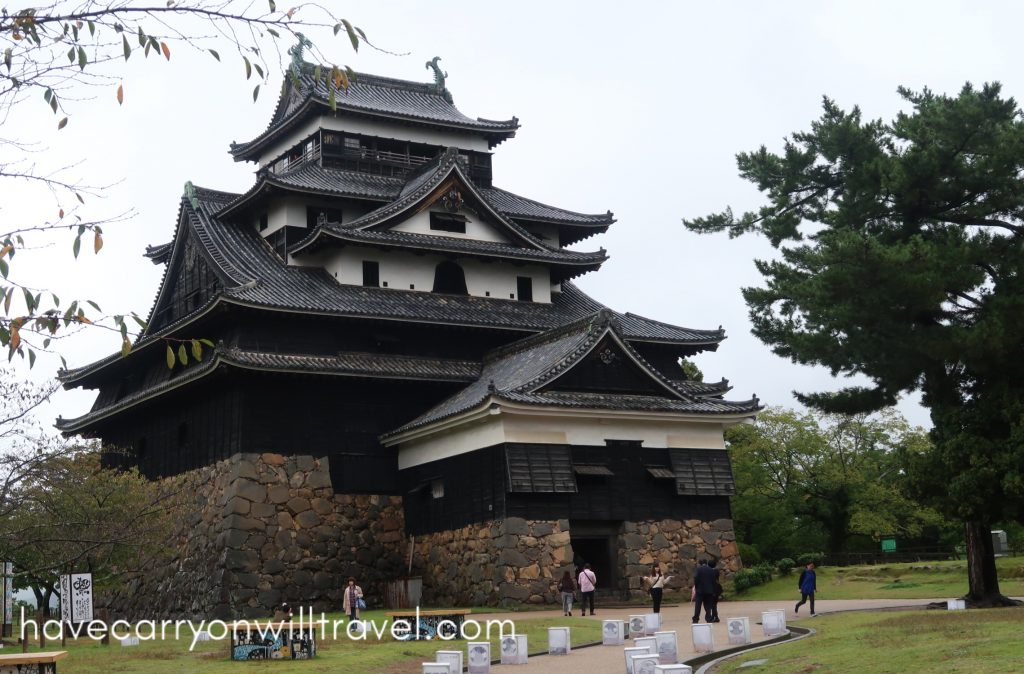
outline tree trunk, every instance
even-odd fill
[[[48,586],[47,585],[44,597],[43,612],[45,617],[49,618],[52,616],[50,604],[54,591],[52,587]]]
[[[987,607],[1013,605],[1019,603],[1000,594],[994,551],[989,523],[981,521],[973,520],[965,523],[965,536],[967,552],[969,589],[968,593],[964,598],[972,607]]]

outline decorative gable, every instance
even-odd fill
[[[616,340],[607,334],[581,359],[568,370],[546,385],[537,390],[541,392],[556,391],[607,393],[676,397],[662,384],[653,378],[650,372],[642,367],[628,354],[622,348]]]
[[[224,289],[223,284],[200,250],[191,228],[186,228],[183,233],[185,240],[178,255],[172,258],[167,277],[162,291],[148,323],[148,331],[153,332],[186,316],[205,304]]]

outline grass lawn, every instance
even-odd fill
[[[232,673],[344,672],[351,674],[413,674],[421,671],[421,662],[434,660],[433,653],[438,650],[466,650],[466,640],[397,642],[388,635],[379,643],[374,635],[366,641],[352,641],[339,633],[340,639],[318,642],[318,658],[304,662],[233,662],[228,659],[229,647],[227,640],[198,643],[194,651],[190,653],[191,632],[186,626],[179,641],[144,641],[137,647],[122,647],[116,643],[106,647],[86,638],[67,641],[68,657],[58,663],[61,674],[104,674],[118,672],[137,674],[176,672],[187,673]],[[573,618],[530,618],[527,614],[513,618],[518,634],[527,634],[530,652],[547,651],[547,628],[553,626],[570,626],[573,646],[601,639],[601,623],[595,619]],[[385,619],[383,611],[366,611],[362,618],[380,623]],[[492,631],[492,657],[499,658],[497,631]],[[58,642],[48,642],[45,651],[62,650]],[[472,617],[485,626],[488,615],[475,613]],[[20,652],[20,646],[4,648],[3,653]],[[328,620],[342,619],[343,614],[328,614]],[[40,650],[37,643],[32,651]],[[487,640],[482,636],[477,641]]]
[[[857,612],[824,616],[799,623],[817,630],[817,634],[799,641],[755,651],[729,661],[714,670],[715,674],[738,672],[770,672],[774,674],[825,672],[832,674],[943,672],[968,672],[975,674],[1021,672],[1024,666],[1024,608],[1015,608],[946,612],[941,611]],[[745,662],[756,659],[768,659],[765,665],[751,669],[737,669]]]
[[[849,567],[821,567],[817,569],[817,588],[816,599],[951,598],[963,596],[967,591],[966,561],[940,561]],[[776,577],[770,583],[752,588],[741,594],[730,596],[739,600],[794,600],[799,598],[796,588],[799,568],[789,576]],[[1024,557],[1004,557],[996,559],[1001,591],[1008,596],[1024,596]]]

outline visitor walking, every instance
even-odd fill
[[[811,616],[815,616],[815,602],[816,582],[815,563],[809,562],[804,570],[802,571],[798,581],[798,588],[801,593],[801,599],[795,606],[794,613],[798,613],[800,607],[809,600]]]
[[[588,601],[590,605],[590,615],[594,616],[594,596],[596,585],[596,575],[592,569],[590,564],[586,562],[582,571],[579,575],[578,581],[581,594],[581,614],[586,616],[586,609]]]
[[[724,593],[724,589],[720,581],[721,577],[721,573],[714,561],[709,561],[708,566],[713,569],[715,575],[714,586],[714,594],[712,600],[712,618],[710,622],[716,623],[720,621],[718,611],[718,606]]]
[[[714,622],[713,608],[715,592],[715,584],[718,579],[718,571],[708,565],[707,560],[700,560],[695,571],[694,580],[694,595],[695,607],[692,622],[699,623],[702,606],[705,614],[705,621],[709,623]]]
[[[660,613],[664,587],[673,577],[661,575],[660,566],[656,565],[652,569],[651,576],[643,578],[650,587],[649,592],[652,598],[653,604],[653,613]]]
[[[356,581],[354,577],[349,577],[344,591],[343,604],[343,609],[351,621],[355,621],[359,619],[361,609],[365,608],[365,603],[363,599],[363,592],[360,586],[356,585]]]
[[[564,616],[572,616],[572,608],[575,591],[575,585],[570,575],[568,570],[565,570],[558,584],[558,589],[561,595]]]

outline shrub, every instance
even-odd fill
[[[752,587],[770,582],[772,578],[772,565],[769,563],[762,563],[755,566],[739,571],[733,575],[734,590],[738,593],[742,592]]]
[[[791,574],[793,568],[796,564],[793,559],[786,557],[788,558],[783,558],[777,561],[775,567],[780,575],[786,576]]]
[[[809,563],[813,563],[817,566],[821,565],[824,559],[824,553],[818,552],[816,553],[806,553],[802,554],[797,557],[797,565],[801,566],[805,566]]]
[[[744,566],[749,567],[756,565],[762,562],[762,556],[758,548],[754,545],[740,542],[738,545],[740,555],[743,562]]]

